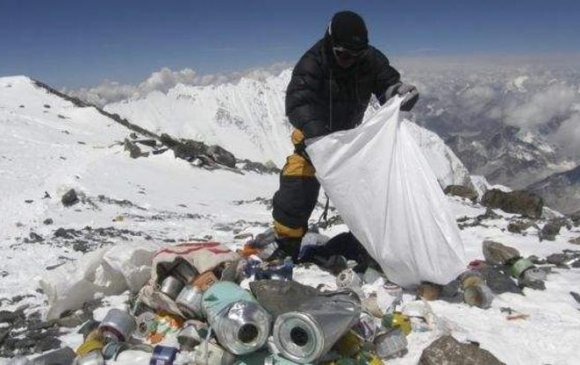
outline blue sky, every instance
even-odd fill
[[[0,76],[25,74],[58,87],[92,86],[105,79],[134,83],[146,78],[150,73],[166,66],[176,70],[188,67],[202,73],[229,72],[286,61],[293,62],[316,40],[321,37],[328,21],[334,12],[347,9],[359,12],[366,20],[372,43],[390,56],[564,53],[578,53],[580,49],[580,2],[569,0],[512,0],[414,0],[319,1],[313,0],[260,1],[126,0],[54,0],[0,0]]]

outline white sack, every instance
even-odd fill
[[[316,170],[316,176],[349,228],[370,254],[378,262],[389,279],[402,286],[414,285],[424,281],[446,284],[457,277],[465,268],[466,260],[457,225],[436,177],[411,134],[399,118],[400,97],[396,97],[373,116],[357,128],[333,133],[317,140],[306,148]]]
[[[87,254],[77,261],[68,263],[47,274],[39,280],[39,284],[48,298],[49,307],[47,319],[57,319],[64,311],[80,309],[85,302],[93,300],[98,292],[107,295],[116,295],[128,290],[136,292],[144,286],[150,278],[151,264],[154,253],[158,247],[152,244],[143,243],[139,245],[129,246],[118,246],[98,250]]]

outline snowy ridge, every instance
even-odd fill
[[[268,76],[262,81],[244,78],[235,84],[224,84],[216,86],[188,86],[181,84],[169,90],[167,94],[156,92],[151,93],[145,97],[107,105],[104,110],[116,113],[158,134],[163,132],[183,138],[188,138],[203,141],[208,144],[218,144],[231,151],[239,158],[246,158],[260,162],[273,161],[280,167],[284,164],[286,156],[293,150],[290,140],[291,127],[285,115],[284,103],[285,91],[291,76],[291,71],[287,70],[276,76]],[[442,187],[451,184],[461,185],[469,184],[468,172],[461,162],[437,135],[417,125],[413,125],[411,129],[436,174]],[[372,114],[375,105],[370,107],[366,115]]]

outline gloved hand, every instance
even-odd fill
[[[419,98],[419,93],[416,87],[410,84],[400,82],[391,86],[386,90],[385,95],[385,101],[389,99],[395,95],[399,95],[405,97],[401,104],[400,110],[405,111],[410,111],[415,105]]]

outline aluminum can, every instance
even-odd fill
[[[167,296],[172,299],[176,298],[184,286],[183,282],[176,278],[172,276],[167,276],[162,282],[159,291]]]
[[[199,287],[191,285],[186,285],[179,294],[176,299],[176,303],[181,312],[190,318],[203,318],[202,304],[203,292]]]
[[[136,323],[133,317],[128,313],[115,308],[112,308],[107,314],[101,323],[99,329],[105,338],[117,339],[122,342],[128,340],[136,329]]]
[[[186,284],[191,283],[194,279],[199,274],[195,268],[185,260],[181,260],[175,267],[172,271],[172,274]]]
[[[327,353],[332,347],[360,318],[360,303],[356,295],[342,293],[329,296],[323,296],[315,297],[301,305],[297,311],[285,313],[277,317],[272,334],[276,347],[284,357],[292,361],[303,364],[314,362]]]

